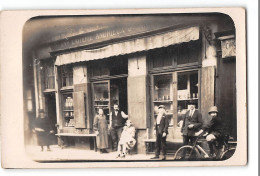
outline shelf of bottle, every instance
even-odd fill
[[[187,101],[198,100],[198,98],[193,98],[189,99],[178,99],[178,101]]]
[[[109,100],[93,100],[96,102],[109,102]]]
[[[65,118],[74,118],[74,116],[65,116]]]
[[[157,103],[170,103],[174,101],[172,100],[163,100],[159,101],[157,100],[152,102]]]
[[[68,110],[66,109],[62,111],[67,112],[73,112],[75,110],[71,109],[73,110]]]

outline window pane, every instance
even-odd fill
[[[172,102],[173,96],[172,78],[172,74],[168,74],[166,75],[162,75],[154,76],[154,87],[153,85],[154,93],[154,102],[153,100],[154,106],[154,116],[156,117],[158,113],[158,109],[160,105],[164,105],[165,107],[167,118],[168,118],[170,122],[170,126],[174,125],[173,124],[172,115],[173,117],[173,100]]]

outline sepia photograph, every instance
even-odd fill
[[[156,166],[190,165],[207,166],[207,164],[226,165],[244,165],[247,160],[246,156],[247,150],[246,143],[248,135],[244,131],[237,132],[241,128],[247,129],[245,104],[239,105],[237,101],[246,103],[246,98],[239,99],[237,92],[242,90],[238,85],[245,84],[246,75],[243,71],[246,62],[244,34],[236,27],[245,25],[245,21],[239,21],[243,25],[238,25],[231,16],[217,9],[192,11],[167,12],[145,13],[131,13],[123,11],[119,13],[83,13],[72,15],[72,13],[56,15],[52,13],[45,13],[41,15],[32,15],[24,24],[22,30],[22,78],[23,110],[22,123],[23,135],[23,146],[26,156],[39,167],[45,163],[53,164],[70,163],[99,163],[91,167],[100,167],[109,163],[106,167],[124,167],[123,163],[133,164],[132,167],[146,167],[147,162]],[[245,16],[245,11],[241,8],[236,11],[237,15]],[[236,154],[241,156],[237,163],[232,159]],[[238,81],[238,72],[241,67],[242,80]],[[238,47],[237,39],[241,42]]]

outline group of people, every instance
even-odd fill
[[[193,145],[197,137],[203,133],[209,146],[210,152],[210,157],[214,157],[215,154],[213,148],[213,142],[221,139],[222,133],[222,126],[220,117],[218,115],[218,110],[216,106],[211,107],[208,112],[210,118],[207,123],[202,123],[202,116],[200,112],[195,108],[195,104],[192,100],[189,104],[189,109],[186,113],[183,118],[183,122],[182,124],[181,131],[183,138],[183,145],[189,145],[187,144]],[[160,104],[158,114],[155,121],[154,132],[156,136],[156,148],[155,155],[152,159],[159,159],[160,151],[162,150],[163,157],[162,160],[166,160],[167,147],[166,144],[166,138],[168,133],[169,121],[166,115],[165,106]],[[182,154],[185,155],[185,153]]]
[[[115,104],[111,113],[109,117],[109,124],[103,110],[100,106],[98,109],[98,112],[94,119],[93,129],[97,136],[96,140],[97,144],[97,148],[99,148],[101,153],[108,153],[107,149],[109,148],[109,132],[112,140],[113,151],[117,151],[117,157],[125,157],[129,150],[133,148],[136,144],[135,135],[135,128],[132,124],[131,120],[129,120],[127,115],[122,111],[119,110],[119,106]],[[183,118],[182,124],[181,131],[183,138],[183,145],[194,144],[196,137],[202,133],[204,133],[209,146],[211,156],[214,157],[213,142],[219,140],[222,135],[222,126],[220,117],[218,117],[218,110],[216,106],[211,107],[208,112],[209,114],[209,118],[208,123],[202,123],[202,116],[200,112],[195,108],[194,102],[189,102],[189,109],[186,113]],[[156,137],[156,147],[155,156],[150,159],[159,159],[160,152],[162,151],[163,156],[162,160],[166,160],[167,149],[166,140],[168,134],[169,120],[167,117],[165,107],[164,105],[160,105],[158,109],[158,115],[156,116],[154,128],[154,134]],[[42,152],[44,150],[44,146],[47,146],[47,151],[51,151],[48,141],[49,141],[48,136],[54,132],[50,127],[48,120],[45,116],[44,112],[40,112],[40,118],[37,118],[34,130],[37,134],[38,138],[38,143],[41,147]]]
[[[102,108],[100,106],[98,109],[98,114],[95,116],[94,121],[93,129],[97,135],[97,148],[99,148],[101,153],[108,153],[107,149],[109,148],[109,142],[108,133],[110,133],[112,141],[113,151],[117,151],[117,157],[125,157],[125,156],[128,152],[128,151],[134,147],[136,142],[135,137],[135,128],[132,124],[131,120],[128,119],[128,115],[127,115],[122,111],[119,110],[119,107],[116,103],[109,117],[109,125],[108,125],[106,117]]]

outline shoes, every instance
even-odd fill
[[[49,148],[47,148],[47,151],[53,151]]]
[[[151,158],[149,159],[159,159],[159,156],[155,156]]]
[[[162,159],[162,160],[166,160],[166,156],[165,155]]]
[[[216,158],[216,154],[214,153],[215,154],[210,154],[209,157],[212,158]]]

